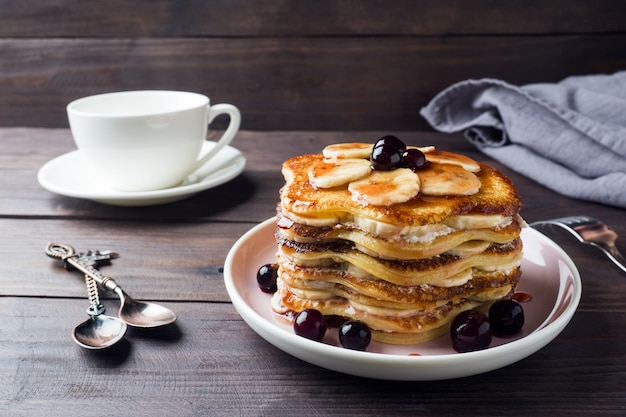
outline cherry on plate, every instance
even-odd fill
[[[277,286],[278,264],[266,264],[261,266],[257,272],[257,282],[259,287],[263,292],[270,293],[275,293],[277,290]]]
[[[502,337],[509,337],[518,334],[521,330],[524,324],[524,311],[522,307],[517,301],[510,299],[504,299],[496,301],[492,304],[489,310],[489,317],[493,334]]]
[[[371,339],[371,331],[366,323],[354,320],[350,320],[342,324],[339,330],[339,340],[342,346],[349,349],[364,351],[370,343]]]
[[[469,310],[458,314],[451,323],[450,334],[454,349],[460,353],[480,350],[488,347],[492,340],[492,334],[490,320],[484,313],[476,310]]]
[[[298,335],[316,341],[321,341],[325,334],[328,326],[321,312],[314,309],[306,309],[297,314],[293,324],[294,332]]]

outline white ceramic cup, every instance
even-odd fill
[[[231,142],[239,129],[241,116],[239,110],[231,104],[221,104],[211,105],[208,97],[197,93],[177,91],[148,90],[109,93],[80,98],[68,104],[67,111],[71,131],[80,153],[90,165],[101,181],[116,190],[130,192],[148,191],[169,188],[182,183],[187,176],[206,164],[218,151]],[[216,116],[227,113],[231,119],[228,127],[219,140],[207,153],[200,155],[207,136],[208,126]]]

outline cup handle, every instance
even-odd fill
[[[204,165],[224,147],[230,144],[238,131],[240,126],[241,118],[240,111],[234,105],[228,104],[215,104],[217,105],[208,106],[208,122],[209,126],[215,117],[221,114],[228,114],[230,118],[229,124],[222,136],[213,148],[196,162],[191,172],[195,171]]]

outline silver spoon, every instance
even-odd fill
[[[135,327],[148,328],[167,325],[173,323],[176,319],[175,313],[168,309],[158,304],[136,300],[131,297],[127,294],[110,278],[107,283],[115,286],[113,290],[120,298],[121,304],[119,311],[120,318],[130,325]]]
[[[72,334],[74,341],[82,347],[89,349],[102,349],[110,347],[122,339],[126,333],[127,327],[126,323],[120,319],[105,315],[105,308],[100,302],[96,282],[89,276],[85,274],[85,279],[90,302],[90,306],[86,312],[92,317],[75,327]]]
[[[176,319],[175,313],[165,307],[158,304],[136,300],[131,297],[110,277],[101,274],[98,270],[88,263],[80,259],[80,255],[69,245],[53,243],[49,243],[46,248],[46,254],[51,257],[62,260],[92,278],[107,290],[116,293],[121,302],[119,313],[119,317],[127,324],[135,327],[148,328],[163,326],[173,323]]]

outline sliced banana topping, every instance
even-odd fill
[[[342,143],[330,145],[324,148],[322,153],[325,158],[333,159],[342,158],[354,158],[369,159],[372,151],[373,145],[371,144],[354,142],[356,143]]]
[[[475,173],[480,171],[480,165],[475,161],[465,156],[449,152],[436,150],[434,146],[416,147],[408,145],[407,149],[418,149],[423,153],[430,164],[414,172],[407,168],[396,168],[389,170],[374,170],[370,160],[373,144],[355,142],[333,144],[323,148],[324,159],[312,165],[308,172],[309,181],[316,188],[321,189],[332,188],[347,185],[353,199],[363,205],[387,205],[405,202],[419,194],[436,196],[455,195],[472,195],[479,191],[481,183]]]
[[[435,147],[435,146],[430,145],[428,146],[421,147],[415,146],[407,146],[407,149],[416,149],[420,150],[424,154],[432,152],[436,150]]]
[[[420,179],[412,170],[405,168],[400,168],[388,171],[372,171],[370,175],[359,180],[349,182],[348,189],[352,195],[353,200],[363,205],[388,205],[405,202],[418,195],[420,191]]]
[[[449,164],[431,163],[425,168],[417,172],[421,183],[421,194],[434,196],[457,195],[472,195],[478,192],[481,186],[481,182],[476,175],[460,166]]]
[[[440,151],[436,150],[438,151],[424,152],[427,160],[432,163],[445,164],[449,164],[459,166],[471,172],[480,172],[480,167],[477,162],[467,157],[462,155],[444,151]]]
[[[335,160],[322,160],[312,165],[309,169],[308,174],[310,183],[317,188],[331,188],[343,185],[367,176],[371,173],[371,166],[369,160],[352,158],[347,159],[342,158]]]

